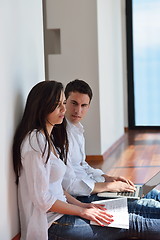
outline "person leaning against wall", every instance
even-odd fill
[[[83,127],[81,123],[82,120],[88,112],[92,98],[92,90],[88,83],[82,80],[77,79],[72,81],[67,84],[65,89],[66,103],[66,114],[65,114],[67,121],[67,132],[69,144],[69,148],[67,160],[67,169],[63,181],[63,185],[64,189],[79,200],[83,202],[89,202],[102,199],[97,196],[97,192],[102,192],[106,191],[115,192],[129,191],[133,192],[135,188],[134,184],[130,180],[125,178],[121,176],[117,177],[109,176],[104,173],[99,169],[95,169],[89,166],[89,165],[86,161],[84,131]],[[126,236],[141,236],[145,239],[150,239],[151,236],[158,231],[160,235],[158,224],[160,223],[160,201],[160,192],[156,190],[153,190],[142,199],[133,201],[128,201],[129,216],[130,220],[130,228],[128,232],[126,232]]]
[[[127,232],[123,229],[104,227],[104,223],[109,224],[114,221],[114,216],[111,216],[102,205],[81,202],[72,196],[63,189],[62,182],[67,167],[66,163],[68,150],[68,142],[66,130],[66,122],[64,117],[66,109],[66,101],[62,84],[55,81],[43,81],[36,84],[31,90],[28,95],[23,115],[21,120],[15,132],[13,143],[13,163],[18,189],[18,205],[20,218],[21,240],[61,240],[65,239],[72,240],[87,240],[91,239],[98,240],[115,240],[122,236]],[[159,218],[156,222],[158,226],[156,233],[160,230]],[[148,230],[154,232],[154,226],[149,225]],[[90,225],[90,220],[95,222],[100,226]]]

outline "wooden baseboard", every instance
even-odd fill
[[[93,161],[102,161],[103,159],[103,155],[87,155],[86,158],[87,163],[88,162]]]
[[[14,240],[20,240],[20,233],[18,234],[13,238],[11,239]]]
[[[128,127],[124,127],[124,131],[127,132],[128,132],[129,128],[128,130]]]
[[[105,151],[103,155],[87,155],[86,157],[86,161],[89,162],[98,161],[102,161],[106,159],[119,145],[123,142],[126,136],[127,135],[123,134],[108,150]]]

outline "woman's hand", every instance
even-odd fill
[[[114,220],[112,215],[107,213],[107,210],[106,209],[101,206],[103,205],[95,204],[90,204],[90,207],[88,208],[84,208],[81,213],[80,216],[81,217],[89,220],[92,221],[96,222],[98,225],[103,226],[104,226],[104,222],[105,224],[109,224],[113,222]]]
[[[114,221],[112,215],[107,213],[107,209],[105,208],[103,204],[84,203],[81,202],[81,207],[85,209],[82,212],[81,217],[82,217],[89,220],[94,221],[99,225],[102,226],[104,226],[104,223],[109,224]]]

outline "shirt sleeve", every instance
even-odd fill
[[[62,184],[64,189],[72,195],[75,196],[86,196],[90,195],[94,188],[95,181],[92,179],[91,179],[88,177],[82,179],[78,179],[76,175],[72,166],[71,166],[68,162],[66,172],[64,176]]]
[[[96,181],[94,182],[105,182],[105,178],[102,176],[104,173],[101,169],[97,169],[92,167],[87,163],[85,159],[86,159],[85,148],[85,139],[83,135],[82,145],[81,148],[82,148],[83,156],[81,163],[81,169],[82,167],[84,172],[85,171],[88,175],[89,176],[94,180]]]
[[[102,175],[104,174],[102,170],[92,168],[85,160],[86,157],[85,152],[85,141],[84,137],[82,133],[78,133],[73,129],[71,129],[67,131],[69,143],[69,149],[67,159],[67,170],[65,176],[64,175],[63,185],[66,191],[68,191],[71,195],[78,196],[86,196],[91,194],[94,188],[95,183],[98,182],[104,182],[105,180],[103,176]]]
[[[91,176],[91,178],[95,180],[95,182],[105,182],[105,179],[102,175],[105,173],[100,169],[96,169],[92,167],[84,160],[83,159],[82,166],[82,167],[87,174]]]
[[[41,153],[33,150],[33,151],[26,152],[24,156],[23,157],[23,169],[25,173],[28,189],[29,194],[32,201],[35,206],[40,209],[44,212],[47,212],[51,207],[57,199],[53,196],[49,190],[49,177],[47,172],[48,170],[46,166],[49,163],[45,164]]]

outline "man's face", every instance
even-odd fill
[[[90,99],[88,95],[87,94],[83,94],[78,92],[71,92],[66,102],[66,114],[65,114],[68,120],[74,124],[75,124],[79,122],[83,119],[87,112],[89,108],[90,104]]]

